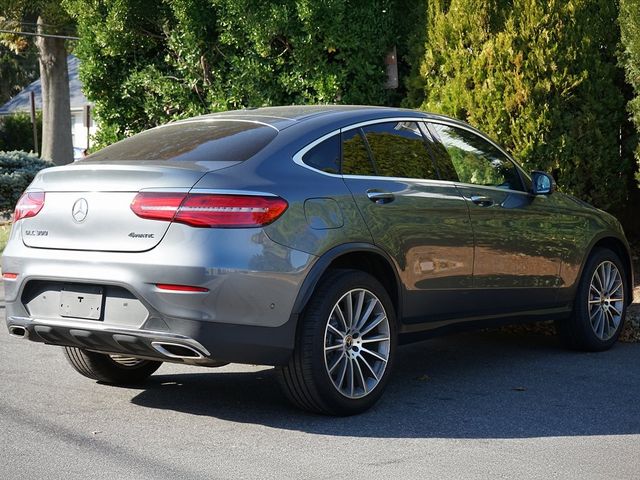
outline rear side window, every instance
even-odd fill
[[[409,122],[401,121],[375,124],[362,127],[373,157],[374,167],[378,176],[423,179],[438,179],[433,163],[427,151],[424,138],[415,122]]]
[[[435,140],[433,135],[430,130],[425,131],[426,137],[426,145],[434,164],[436,170],[441,180],[452,181],[459,181],[457,173],[453,165],[449,154],[444,146],[439,141]]]
[[[232,121],[196,121],[192,122],[171,124],[143,132],[109,146],[81,160],[81,162],[102,161],[124,161],[163,160],[174,162],[239,162],[247,160],[268,145],[277,135],[277,131],[273,128],[251,122]]]
[[[342,173],[345,175],[362,175],[369,176],[374,175],[374,171],[368,151],[360,129],[355,129],[342,133]]]
[[[327,173],[337,174],[340,170],[340,135],[334,135],[315,146],[302,156],[302,160],[306,165]]]

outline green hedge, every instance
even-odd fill
[[[30,151],[35,151],[33,139],[33,129],[29,114],[24,113],[18,113],[5,116],[0,116],[0,151],[11,151],[15,150]],[[41,112],[37,112],[38,151],[40,151],[42,139],[42,121]]]
[[[0,212],[4,213],[12,211],[20,196],[29,185],[37,173],[44,168],[55,166],[52,163],[41,159],[34,154],[21,151],[10,151],[8,152],[0,151]]]
[[[385,90],[385,55],[398,41],[400,28],[406,29],[406,17],[400,22],[394,15],[399,13],[397,6],[408,2],[389,0],[352,1],[330,0],[321,2],[294,0],[269,1],[241,0],[175,0],[171,2],[157,2],[153,0],[109,0],[91,3],[81,0],[64,0],[64,4],[77,21],[80,39],[74,52],[82,59],[81,76],[88,97],[95,102],[95,113],[101,126],[97,139],[101,146],[169,120],[215,111],[258,106],[319,103],[391,104],[396,93]]]

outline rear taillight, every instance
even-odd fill
[[[288,206],[287,202],[280,197],[244,195],[203,194],[145,192],[137,194],[131,205],[132,211],[141,218],[179,222],[195,227],[239,228],[256,227],[263,226],[273,222],[284,213]]]
[[[172,221],[178,209],[187,195],[183,193],[139,193],[131,203],[130,207],[135,214],[142,218],[156,220]]]
[[[44,206],[45,198],[45,192],[25,192],[20,198],[17,203],[14,214],[14,223],[22,219],[36,216]]]

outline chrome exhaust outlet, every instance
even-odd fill
[[[182,359],[202,359],[206,358],[201,352],[190,346],[177,343],[159,342],[152,342],[151,344],[154,349],[163,355],[169,358]]]
[[[8,327],[9,331],[9,332],[12,336],[25,339],[28,338],[28,331],[25,327],[21,326],[13,325]]]

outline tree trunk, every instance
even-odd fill
[[[36,37],[36,43],[39,53],[40,76],[42,93],[42,145],[41,158],[53,161],[57,166],[73,162],[73,152],[68,71],[67,66],[67,54],[64,39],[45,37]],[[38,32],[42,32],[43,19],[38,16]]]

